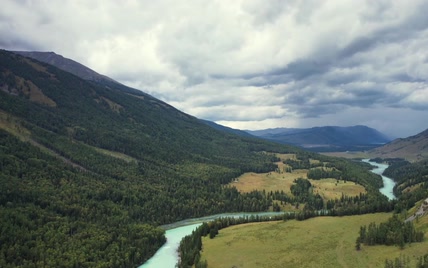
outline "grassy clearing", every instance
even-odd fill
[[[306,173],[307,175],[307,170],[297,170],[292,173],[284,173],[280,174],[275,172],[265,173],[246,173],[238,177],[236,181],[230,184],[234,186],[241,192],[250,192],[254,190],[277,191],[283,190],[284,192],[289,193],[290,191],[290,187],[293,183],[294,179],[301,178],[307,178]]]
[[[209,267],[345,267],[384,267],[385,259],[393,259],[401,254],[409,257],[411,261],[411,267],[414,267],[418,257],[426,253],[428,246],[428,239],[422,243],[415,243],[407,246],[402,250],[394,246],[362,246],[361,251],[355,251],[355,243],[360,225],[367,225],[371,222],[379,223],[388,219],[393,214],[387,213],[379,213],[356,216],[338,217],[319,217],[300,222],[298,221],[258,223],[234,226],[222,230],[215,239],[203,238],[203,246],[202,259],[207,260]]]
[[[307,169],[297,169],[290,173],[286,172],[252,173],[245,173],[239,177],[229,185],[235,186],[240,192],[250,192],[254,190],[265,190],[266,192],[275,191],[283,191],[291,195],[290,188],[296,178],[303,178],[307,179]],[[314,192],[320,194],[325,200],[339,198],[344,194],[348,196],[355,196],[366,192],[364,187],[353,182],[336,181],[335,179],[324,179],[320,180],[310,180],[311,184],[314,185]],[[295,154],[276,154],[282,160],[295,158]],[[276,163],[280,171],[286,166],[282,161]]]
[[[323,179],[321,180],[310,180],[312,185],[313,185],[313,189],[314,193],[319,193],[325,201],[326,200],[340,198],[343,194],[349,196],[356,196],[362,193],[366,192],[364,187],[354,182],[344,181],[342,180],[338,181],[335,179]]]
[[[57,105],[54,101],[44,94],[40,88],[39,88],[34,84],[30,81],[20,77],[16,77],[16,81],[18,85],[18,88],[21,88],[23,94],[24,94],[32,101],[37,103],[46,105],[52,107],[56,107]]]

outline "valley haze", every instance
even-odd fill
[[[139,89],[189,114],[233,128],[254,130],[280,127],[297,128],[332,125],[339,126],[365,125],[393,137],[407,137],[425,130],[428,116],[428,51],[428,20],[424,11],[428,9],[428,2],[421,0],[376,1],[360,2],[356,6],[355,1],[331,1],[314,3],[310,1],[271,1],[268,6],[265,1],[185,1],[133,1],[119,2],[110,0],[83,2],[68,0],[59,2],[3,0],[0,12],[0,48],[17,51],[52,51],[73,59],[127,86]]]

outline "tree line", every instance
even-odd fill
[[[376,245],[396,245],[400,247],[400,248],[404,248],[405,244],[409,244],[415,242],[422,242],[424,238],[424,233],[421,231],[416,231],[415,227],[411,221],[403,222],[395,213],[387,222],[378,224],[371,223],[367,226],[365,225],[360,227],[359,236],[357,237],[356,246],[357,250],[361,249],[360,248],[360,244],[362,243],[369,246]]]

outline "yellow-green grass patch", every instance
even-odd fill
[[[241,192],[250,192],[254,190],[265,190],[266,192],[275,191],[283,191],[288,194],[291,194],[290,188],[296,178],[307,178],[307,170],[296,170],[291,173],[279,173],[275,172],[265,173],[246,173],[237,178],[237,179],[229,185],[234,186]],[[340,180],[339,182],[335,179],[323,179],[319,180],[309,180],[313,186],[313,193],[319,193],[324,200],[339,198],[343,195],[352,196],[357,196],[361,193],[366,193],[365,188],[361,185],[352,182]]]
[[[300,178],[307,178],[307,170],[297,170],[290,173],[279,173],[275,172],[263,173],[245,173],[239,177],[233,182],[229,185],[235,186],[240,192],[250,192],[254,190],[264,190],[268,192],[273,191],[283,191],[290,194],[290,187],[295,179]]]
[[[39,88],[29,80],[25,80],[25,79],[20,77],[16,77],[16,81],[18,85],[22,90],[23,94],[24,94],[29,97],[30,101],[46,105],[52,107],[56,107],[57,105],[54,101],[44,94],[40,88]]]
[[[357,184],[354,182],[332,179],[323,179],[319,180],[309,180],[313,186],[313,193],[319,193],[324,200],[334,199],[339,198],[343,195],[350,196],[357,196],[361,193],[366,193],[365,188],[361,185]]]
[[[367,246],[363,245],[360,251],[355,250],[355,243],[360,226],[374,222],[378,223],[386,221],[393,214],[387,213],[379,213],[355,216],[337,217],[322,217],[314,218],[304,221],[297,221],[258,223],[234,226],[221,230],[215,239],[203,238],[202,260],[207,260],[208,267],[325,267],[384,267],[385,259],[391,260],[402,255],[409,256],[413,268],[419,256],[426,254],[428,246],[427,238],[423,243],[415,243],[408,245],[402,250],[395,246]]]
[[[419,217],[418,218],[414,220],[414,224],[418,229],[424,231],[426,235],[428,231],[428,212],[426,212],[423,216]],[[428,250],[427,248],[427,252],[428,254]],[[426,239],[428,239],[427,236]]]

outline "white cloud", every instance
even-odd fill
[[[0,12],[0,47],[12,50],[38,50],[53,51],[78,61],[101,73],[160,98],[180,109],[195,116],[242,128],[291,127],[315,125],[338,125],[372,124],[392,133],[396,130],[399,123],[410,132],[425,127],[423,121],[412,122],[390,118],[380,111],[393,111],[395,117],[428,115],[427,85],[428,75],[428,18],[425,13],[428,4],[425,0],[365,1],[338,0],[334,1],[273,1],[251,0],[229,1],[208,1],[192,0],[181,2],[167,0],[153,1],[72,0],[62,1],[32,0],[23,1],[3,0]]]

